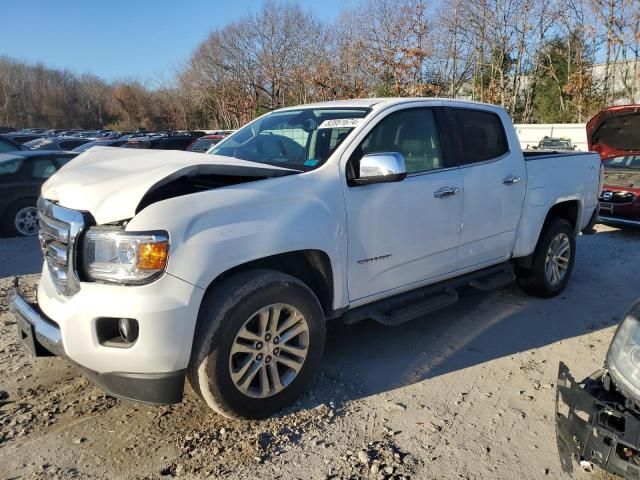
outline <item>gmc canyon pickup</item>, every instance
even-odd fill
[[[15,287],[11,299],[20,337],[35,355],[63,355],[110,394],[137,401],[163,404],[181,401],[186,376],[198,395],[214,410],[229,417],[259,418],[272,414],[298,396],[320,364],[325,340],[325,320],[339,318],[348,324],[367,318],[392,326],[422,316],[457,301],[460,286],[489,290],[517,279],[523,290],[542,297],[556,296],[567,285],[574,264],[577,234],[595,220],[602,173],[597,153],[522,152],[509,116],[500,107],[461,101],[412,98],[338,101],[280,109],[258,118],[219,143],[208,155],[188,152],[93,148],[70,162],[43,185],[39,201],[40,239],[45,259],[36,305],[27,303]]]

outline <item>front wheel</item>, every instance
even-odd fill
[[[315,295],[306,285],[294,277],[272,270],[256,270],[240,273],[226,280],[207,294],[200,310],[187,377],[194,389],[211,408],[225,416],[235,418],[260,418],[270,415],[291,403],[302,391],[319,366],[325,342],[325,321],[321,307]]]
[[[533,256],[533,260],[530,268],[524,269],[520,268],[516,270],[519,286],[527,293],[544,298],[548,298],[558,295],[565,287],[570,277],[574,265],[576,248],[574,230],[566,220],[557,218],[550,221],[543,231]]]
[[[2,224],[0,227],[5,235],[10,237],[21,236],[32,236],[37,234],[39,229],[38,218],[38,212],[35,199],[21,199],[8,206],[2,219]]]

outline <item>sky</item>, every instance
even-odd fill
[[[41,62],[48,66],[70,70],[78,74],[91,73],[109,80],[134,79],[146,82],[150,79],[169,79],[176,70],[187,61],[196,46],[207,37],[210,32],[250,12],[259,10],[264,2],[260,0],[112,0],[100,1],[72,0],[65,1],[35,0],[22,1],[0,0],[0,54],[29,62]],[[300,0],[301,5],[315,13],[318,19],[331,21],[350,0]]]

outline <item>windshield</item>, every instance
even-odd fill
[[[306,171],[314,169],[323,164],[346,137],[371,110],[364,108],[316,108],[301,109],[273,112],[242,128],[206,153],[233,157],[245,160],[274,165]]]
[[[626,156],[615,157],[602,162],[606,168],[615,168],[636,169],[640,169],[640,156],[636,155],[632,155]]]

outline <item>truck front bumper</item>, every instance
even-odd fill
[[[556,395],[556,431],[559,455],[563,471],[570,473],[574,470],[572,458],[582,463],[583,467],[590,468],[592,464],[608,472],[627,479],[640,479],[640,419],[631,411],[625,407],[625,397],[608,387],[610,380],[606,373],[598,372],[579,383],[572,377],[567,366],[560,362]]]
[[[15,286],[10,293],[9,300],[10,309],[16,320],[18,340],[36,357],[51,356],[64,357],[79,368],[84,375],[89,378],[108,393],[116,397],[139,402],[155,404],[168,404],[177,403],[182,400],[184,389],[185,369],[163,373],[146,373],[116,372],[100,373],[79,365],[68,357],[65,351],[60,328],[54,321],[48,318],[42,313],[37,305],[30,304],[19,292]]]

